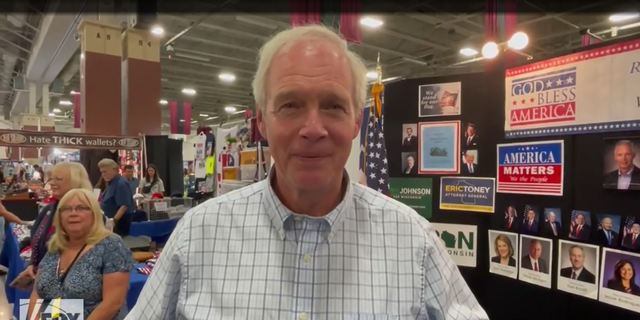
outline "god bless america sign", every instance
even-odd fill
[[[548,141],[502,144],[497,145],[498,172],[496,192],[503,193],[528,194],[562,196],[563,192],[564,161],[563,140],[556,140],[552,141]]]

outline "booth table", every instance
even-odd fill
[[[20,257],[19,244],[15,235],[13,234],[11,224],[6,224],[5,236],[5,240],[0,257],[0,264],[6,266],[8,270],[5,286],[6,295],[9,303],[13,303],[13,313],[16,318],[19,318],[20,304],[20,299],[30,299],[31,290],[26,291],[15,289],[9,285],[26,267]],[[136,269],[145,264],[137,264],[134,270],[131,271],[130,286],[126,299],[128,309],[131,310],[135,304],[141,291],[143,288],[148,276],[139,273]]]
[[[179,219],[169,219],[165,220],[161,220],[138,222],[134,222],[131,224],[130,231],[129,235],[135,237],[143,236],[147,236],[157,243],[165,243],[175,228]]]

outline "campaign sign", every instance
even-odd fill
[[[493,213],[495,208],[495,178],[489,178],[453,177],[441,177],[440,189],[440,209],[447,210],[454,210]]]
[[[19,320],[28,320],[32,319],[49,320],[85,320],[84,309],[84,299],[57,299],[49,300],[38,299],[34,301],[34,310],[40,310],[40,313],[34,311],[35,314],[28,315],[28,310],[30,299],[19,299],[20,307]]]
[[[515,143],[497,145],[497,154],[498,162],[497,167],[498,175],[496,191],[500,193],[527,194],[562,196],[563,192],[563,164],[564,160],[563,145],[563,140]]]

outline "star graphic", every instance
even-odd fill
[[[525,104],[526,102],[525,98],[524,100],[523,98],[521,101],[521,104]]]

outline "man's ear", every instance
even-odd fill
[[[360,108],[356,113],[355,121],[354,125],[353,138],[354,140],[358,135],[359,134],[362,127],[363,115],[363,108]]]
[[[264,139],[268,140],[267,132],[266,127],[264,120],[264,113],[262,109],[258,104],[255,105],[256,113],[257,126],[261,135]]]

